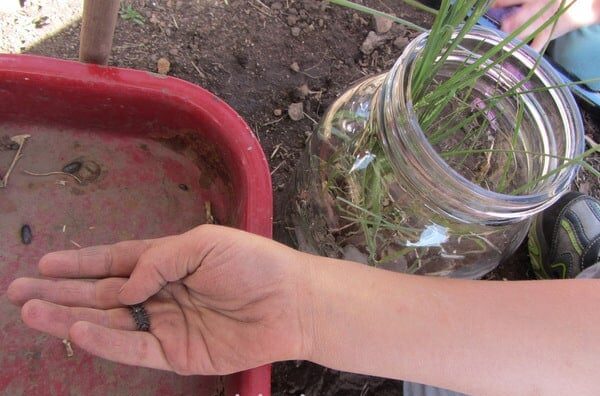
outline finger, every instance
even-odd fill
[[[64,280],[55,280],[28,278],[19,278],[11,283],[7,291],[7,295],[10,301],[17,305],[22,305],[28,301],[34,299],[38,299],[47,301],[66,306],[75,306],[102,309],[107,309],[120,307],[124,306],[118,300],[118,292],[127,279],[121,278],[108,278],[96,281]]]
[[[213,237],[208,242],[204,239],[201,232],[189,232],[155,245],[143,253],[140,257],[137,265],[124,285],[119,295],[120,302],[126,305],[131,305],[143,302],[163,288],[169,282],[174,282],[186,277],[198,268],[214,246]]]
[[[127,241],[111,245],[107,245],[84,248],[79,250],[62,251],[50,253],[41,258],[39,265],[39,270],[41,274],[52,277],[73,278],[95,278],[113,276],[128,276],[136,264],[139,257],[150,245],[150,241]]]
[[[553,18],[558,10],[558,5],[555,1],[551,1],[543,4],[535,3],[527,4],[521,7],[519,11],[504,20],[510,24],[510,31],[516,30],[518,28],[523,26],[525,27],[522,32],[517,37],[525,42],[536,38],[535,37],[531,37],[541,26]],[[545,28],[537,33],[536,36],[542,34],[547,30],[552,30],[554,26],[560,19],[553,19],[551,23],[547,24]],[[545,34],[550,35],[547,32]]]
[[[90,353],[103,358],[120,363],[132,365],[172,371],[172,369],[163,352],[160,343],[156,337],[147,332],[118,330],[100,326],[94,323],[82,321],[73,324],[69,332],[69,339],[77,345]]]
[[[524,26],[526,26],[517,36],[518,39],[524,41],[544,23],[546,19],[542,18],[537,19],[529,22],[530,16],[536,12],[536,11],[527,10],[524,6],[521,11],[514,14],[504,19],[502,23],[501,29],[506,32],[510,33]]]
[[[136,330],[136,323],[130,313],[128,308],[121,308],[109,310],[99,310],[90,308],[68,307],[63,306],[40,300],[30,300],[21,308],[21,316],[23,320],[29,327],[52,335],[61,338],[68,338],[69,332],[69,328],[75,323],[79,321],[87,321],[109,328],[125,330]]]

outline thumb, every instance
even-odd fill
[[[205,256],[212,250],[207,246],[203,246],[194,238],[192,233],[187,233],[170,238],[151,247],[141,255],[127,282],[120,288],[118,299],[123,305],[132,305],[141,303],[157,293],[170,282],[175,282],[184,278],[193,273],[200,266]]]

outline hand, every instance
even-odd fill
[[[493,4],[494,8],[508,7],[515,5],[522,5],[515,11],[504,19],[502,23],[501,29],[506,32],[510,33],[526,23],[531,18],[548,4],[550,5],[537,20],[533,21],[518,37],[522,40],[524,40],[557,12],[562,5],[569,8],[558,18],[555,26],[551,24],[534,38],[530,45],[537,51],[541,51],[546,43],[571,31],[600,22],[600,0],[594,0],[544,0],[496,0]]]
[[[114,245],[85,248],[80,250],[51,253],[40,259],[39,270],[42,275],[55,278],[88,278],[76,280],[19,278],[12,282],[7,293],[13,303],[22,305],[22,318],[28,326],[61,338],[67,338],[92,354],[121,363],[174,371],[180,374],[226,374],[255,367],[278,360],[299,359],[307,356],[306,335],[302,332],[305,304],[300,303],[307,256],[270,240],[224,227],[203,225],[182,235],[153,240],[121,242]],[[143,302],[150,317],[150,332],[135,331],[136,325],[127,306]]]

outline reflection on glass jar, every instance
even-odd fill
[[[364,80],[353,87],[332,104],[312,139],[297,174],[292,217],[300,249],[334,257],[341,257],[403,272],[467,278],[480,278],[515,251],[526,235],[532,216],[549,206],[568,189],[578,167],[568,165],[584,151],[583,126],[577,105],[568,89],[555,87],[563,83],[544,60],[536,68],[537,54],[525,46],[514,51],[514,42],[496,54],[502,61],[488,60],[486,72],[470,89],[452,93],[452,99],[438,111],[412,100],[411,75],[428,36],[424,33],[409,44],[390,72]],[[504,39],[498,33],[482,28],[475,28],[445,62],[428,86],[429,91],[453,77],[466,65],[478,61],[484,53]]]

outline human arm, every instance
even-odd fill
[[[549,5],[539,18],[529,24],[529,25],[518,37],[521,39],[525,39],[555,14],[561,5],[569,8],[557,19],[556,25],[552,24],[537,35],[531,42],[531,46],[539,52],[547,42],[570,32],[593,24],[600,23],[600,0],[548,0],[496,0],[491,6],[495,8],[500,8],[518,5],[519,7],[502,20],[501,30],[509,33],[526,24],[535,14],[541,10],[548,4]]]
[[[317,260],[321,281],[315,281],[316,310],[314,322],[323,326],[314,331],[314,353],[309,360],[341,370],[426,383],[472,395],[539,395],[558,394],[596,395],[600,386],[600,380],[595,373],[600,359],[600,342],[597,335],[600,330],[600,321],[596,313],[600,303],[600,281],[585,281],[581,280],[508,282],[470,281],[398,274],[332,260],[326,266],[321,258]]]
[[[53,254],[40,261],[40,271],[45,276],[100,279],[94,283],[47,283],[64,281],[17,279],[8,290],[9,299],[23,305],[22,317],[29,326],[72,341],[90,352],[118,362],[176,371],[182,374],[224,374],[279,360],[305,359],[340,370],[427,383],[472,394],[580,394],[593,393],[600,385],[594,370],[600,355],[598,307],[600,303],[599,281],[499,282],[464,281],[397,274],[353,263],[318,257],[298,252],[272,241],[222,227],[202,226],[180,236]],[[151,316],[150,333],[134,331],[134,324],[125,305],[144,302]]]

